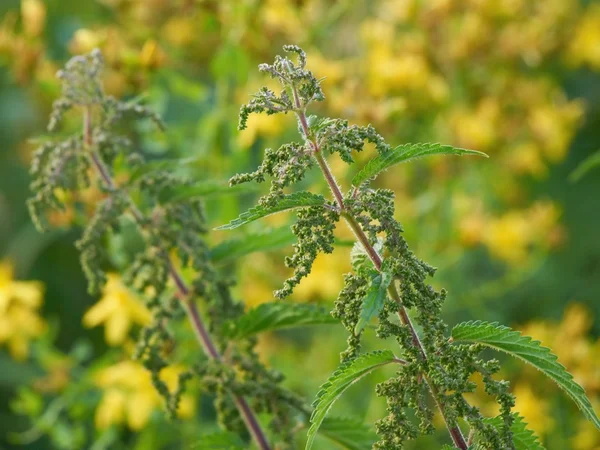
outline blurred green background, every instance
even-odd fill
[[[491,159],[443,158],[421,161],[387,172],[378,183],[397,191],[397,215],[416,254],[439,268],[433,283],[450,291],[444,311],[449,324],[473,318],[515,325],[552,347],[600,409],[600,308],[600,169],[575,182],[570,177],[575,167],[600,147],[600,1],[558,0],[409,0],[337,1],[315,0],[85,0],[3,0],[0,4],[0,334],[0,449],[185,448],[215,426],[210,399],[189,394],[181,422],[167,422],[141,368],[127,360],[140,319],[124,335],[111,338],[84,313],[111,295],[89,298],[74,243],[79,234],[78,217],[68,210],[49,218],[58,230],[44,235],[36,233],[26,211],[32,138],[43,133],[51,104],[59,91],[54,72],[72,55],[100,48],[107,62],[105,89],[113,95],[127,98],[143,94],[169,125],[164,135],[139,126],[136,143],[150,158],[187,158],[186,173],[196,179],[222,179],[258,165],[264,149],[297,138],[292,117],[253,117],[244,133],[237,132],[237,110],[259,86],[271,82],[257,72],[257,63],[270,61],[286,42],[299,44],[309,53],[309,68],[321,78],[327,99],[316,113],[344,117],[358,124],[372,123],[391,144],[438,141],[487,152]],[[549,449],[600,450],[600,436],[576,411],[567,398],[533,372],[507,361],[502,374],[511,380],[519,409]],[[337,364],[346,340],[341,326],[279,333],[262,337],[259,346],[263,359],[287,374],[287,385],[310,399]],[[250,255],[239,263],[237,294],[249,306],[272,300],[272,292],[288,274],[281,264],[289,246],[275,253]],[[290,301],[332,304],[349,267],[347,247],[317,260],[313,274],[303,281]],[[382,374],[366,379],[341,400],[334,410],[372,423],[383,415],[385,404],[372,394],[375,383],[384,379]],[[255,195],[213,200],[208,205],[211,224],[223,224],[253,203]],[[439,448],[446,438],[442,432],[409,448]],[[353,176],[345,164],[332,160],[332,168],[342,183]],[[285,226],[291,218],[273,217],[268,226]],[[115,281],[112,291],[138,301]],[[307,182],[326,192],[317,175]],[[93,205],[96,199],[92,193],[81,200]],[[316,448],[336,448],[323,439]],[[345,230],[339,230],[340,239],[352,238]],[[262,230],[264,222],[242,232]],[[231,236],[214,233],[214,242]],[[188,361],[197,350],[189,345]],[[109,242],[107,252],[119,253]],[[473,401],[487,407],[483,397]],[[147,405],[140,413],[139,399]]]

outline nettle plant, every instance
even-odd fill
[[[285,260],[286,266],[294,269],[294,274],[275,295],[279,298],[288,297],[302,278],[309,275],[313,263],[319,252],[330,253],[335,249],[334,230],[341,220],[352,230],[357,240],[351,255],[353,271],[345,275],[345,283],[332,313],[348,331],[348,348],[341,354],[342,364],[321,388],[314,403],[306,449],[311,449],[315,435],[335,401],[358,379],[382,366],[395,365],[397,369],[395,376],[377,385],[376,394],[386,399],[388,415],[375,423],[379,439],[372,448],[390,450],[403,448],[405,442],[434,432],[434,416],[436,408],[443,418],[453,445],[445,448],[472,449],[539,449],[543,447],[521,417],[511,411],[514,401],[508,381],[498,379],[499,361],[481,357],[482,350],[489,348],[506,353],[538,368],[568,394],[587,418],[600,428],[600,422],[583,390],[549,350],[536,341],[497,323],[473,321],[458,324],[449,332],[441,313],[447,291],[436,291],[427,281],[436,270],[415,256],[408,247],[401,224],[395,219],[394,192],[373,187],[371,183],[377,175],[396,164],[431,155],[484,155],[478,152],[437,144],[406,144],[393,148],[370,126],[350,125],[347,120],[306,115],[311,103],[325,100],[320,81],[306,67],[306,55],[298,46],[287,46],[283,49],[298,56],[297,64],[286,57],[277,56],[273,64],[261,64],[259,69],[281,83],[282,89],[279,94],[263,86],[240,111],[239,130],[244,130],[250,113],[295,114],[301,140],[265,151],[264,161],[254,173],[235,175],[230,181],[231,185],[254,181],[260,183],[271,178],[270,191],[252,208],[219,229],[233,229],[279,211],[298,209],[297,220],[291,229],[297,237],[294,254]],[[342,189],[330,169],[326,158],[336,155],[349,165],[354,164],[353,155],[363,150],[366,142],[374,144],[377,154],[354,177],[348,190]],[[393,337],[399,345],[396,355],[390,348],[361,354],[361,338],[367,326],[375,316],[379,319],[375,334],[382,339]],[[474,374],[480,374],[485,392],[497,402],[499,413],[494,417],[485,417],[480,410],[466,401],[464,395],[475,391]],[[332,193],[331,199],[306,191],[284,192],[304,178],[307,171],[315,167],[320,170]]]
[[[168,411],[173,415],[188,380],[196,377],[201,390],[213,396],[220,425],[229,432],[201,436],[197,448],[245,448],[249,439],[261,450],[293,448],[293,434],[309,421],[310,407],[299,397],[281,386],[283,375],[262,365],[254,349],[258,332],[292,326],[326,323],[333,321],[326,311],[307,305],[267,304],[246,312],[242,303],[234,300],[230,291],[232,281],[215,265],[232,253],[236,258],[270,240],[268,235],[237,238],[210,249],[205,240],[207,228],[201,197],[219,190],[230,192],[228,185],[211,182],[192,182],[176,175],[168,161],[146,162],[141,151],[136,150],[126,135],[133,119],[149,119],[162,129],[161,120],[149,109],[135,102],[123,102],[105,94],[102,87],[103,58],[97,49],[91,54],[72,58],[58,74],[62,84],[62,97],[55,102],[48,129],[59,137],[45,139],[34,155],[31,168],[33,197],[29,201],[31,215],[40,231],[48,228],[47,209],[65,209],[64,199],[96,185],[103,195],[77,244],[91,295],[97,295],[107,280],[106,272],[119,270],[127,285],[145,299],[153,314],[153,322],[141,331],[134,357],[151,372],[154,385],[164,399]],[[203,351],[190,369],[181,373],[177,390],[171,391],[159,376],[159,371],[169,364],[175,342],[172,326],[185,315]],[[106,240],[115,236],[143,243],[124,267],[114,267]],[[330,421],[328,437],[342,442],[344,438],[339,432],[340,425],[361,426],[350,422]],[[269,431],[265,427],[258,413],[269,419]],[[68,129],[59,134],[61,125]],[[74,113],[64,120],[68,111]],[[78,128],[68,127],[75,122]]]

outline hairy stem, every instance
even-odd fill
[[[336,201],[342,216],[365,250],[376,268],[380,272],[383,260],[369,241],[367,236],[355,217],[345,209],[342,192],[325,159],[321,152],[317,141],[309,138],[309,130],[305,110],[301,102],[296,86],[292,87],[296,110],[305,138],[312,147],[313,154]],[[467,450],[468,446],[461,429],[456,425],[449,422],[446,410],[438,390],[434,383],[426,377],[424,377],[432,395],[444,419],[453,443],[461,450]],[[402,323],[409,328],[412,338],[413,345],[417,348],[423,360],[427,360],[427,355],[406,309],[402,304],[401,297],[395,284],[391,283],[388,289],[388,294],[399,306],[399,316]]]
[[[191,325],[198,340],[206,355],[213,360],[221,361],[222,357],[214,343],[202,319],[197,306],[185,281],[175,266],[170,256],[165,253],[170,277],[176,286],[178,297],[184,307]],[[84,112],[84,122],[83,127],[84,145],[90,156],[92,164],[108,190],[116,191],[117,187],[108,169],[94,148],[92,129],[92,112],[90,107],[85,107]],[[251,436],[261,450],[272,450],[263,430],[257,419],[256,415],[243,397],[232,394],[234,402]],[[147,220],[129,195],[124,194],[129,205],[129,210],[138,226],[142,229],[146,226]]]

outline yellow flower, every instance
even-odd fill
[[[109,274],[107,282],[103,290],[103,294],[100,300],[86,312],[83,318],[84,325],[91,328],[99,325],[105,323],[105,338],[108,344],[113,345],[117,345],[123,343],[127,337],[130,328],[135,324],[144,325],[150,322],[151,318],[151,314],[138,297],[124,285],[118,275],[114,274]]]
[[[343,251],[347,249],[338,248],[332,254],[326,254],[320,253],[314,261],[310,275],[302,280],[294,290],[295,297],[301,301],[309,301],[315,298],[325,300],[335,299],[340,291],[343,287],[343,278],[342,273],[349,271],[349,251]]]
[[[549,202],[537,202],[530,209],[522,211],[510,211],[502,216],[489,221],[484,238],[484,242],[493,256],[510,264],[520,264],[525,262],[528,255],[534,246],[541,247],[550,247],[555,244],[554,238],[556,233],[559,212],[555,205]]]
[[[547,174],[547,168],[543,160],[540,148],[534,142],[527,142],[515,146],[512,152],[508,156],[507,160],[509,167],[517,173],[529,174],[537,178],[540,178]]]
[[[168,22],[163,26],[162,33],[164,37],[168,42],[177,47],[183,47],[193,42],[197,35],[197,30],[196,25],[190,16],[179,17],[176,16],[169,18]]]
[[[133,361],[124,361],[97,372],[95,379],[95,384],[104,390],[102,399],[96,410],[95,421],[97,429],[104,429],[114,424],[126,423],[130,429],[138,431],[143,428],[148,422],[152,413],[162,405],[163,401],[153,385],[150,372],[140,364]],[[170,366],[163,369],[158,376],[166,383],[171,393],[177,388],[178,376],[182,371],[181,367]],[[194,404],[193,397],[189,395],[183,395],[179,407],[178,416],[182,418],[192,417],[194,413]]]
[[[500,106],[498,100],[494,98],[486,98],[481,101],[475,110],[470,111],[466,110],[458,110],[453,113],[451,119],[459,145],[468,148],[475,148],[481,150],[486,150],[496,141],[500,116]]]
[[[93,31],[89,29],[82,28],[75,32],[71,41],[69,44],[69,49],[71,53],[76,54],[81,54],[89,52],[95,48],[100,46],[104,38],[97,32]]]
[[[592,4],[580,19],[579,23],[574,25],[573,28],[575,35],[570,43],[568,57],[575,65],[587,64],[596,69],[600,69],[600,5]]]
[[[283,115],[272,115],[268,116],[264,114],[251,114],[247,123],[247,128],[238,134],[238,144],[243,148],[248,148],[260,137],[278,136],[286,124],[288,117]]]
[[[8,261],[0,262],[0,344],[6,344],[11,355],[18,360],[23,360],[27,357],[29,350],[29,341],[42,335],[46,328],[44,320],[39,316],[38,311],[41,306],[43,289],[42,284],[36,281],[15,281],[12,266]]]
[[[558,162],[564,159],[575,130],[576,126],[583,114],[583,109],[580,103],[576,102],[572,102],[564,105],[555,105],[551,104],[538,106],[532,109],[528,119],[528,123],[535,135],[541,143],[546,156],[551,162]]]
[[[543,436],[554,427],[554,420],[550,411],[550,406],[547,400],[536,396],[532,390],[529,383],[525,384],[518,383],[514,386],[513,393],[516,397],[516,402],[514,410],[524,417],[529,426],[539,436]]]
[[[289,38],[294,38],[298,34],[298,30],[303,30],[302,21],[299,12],[294,6],[294,2],[287,0],[267,0],[261,9],[262,17],[262,22],[267,32],[283,32]]]
[[[39,36],[42,32],[45,26],[46,16],[46,8],[43,2],[39,0],[22,0],[21,5],[21,12],[24,30],[26,35],[33,37]]]

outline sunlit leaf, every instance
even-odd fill
[[[522,417],[517,414],[514,414],[515,418],[511,428],[513,435],[513,442],[515,446],[515,450],[546,450],[539,441],[535,433],[527,428],[527,424]],[[502,419],[498,417],[493,418],[483,419],[488,423],[493,425],[498,429],[502,424]]]
[[[218,230],[230,230],[275,213],[291,209],[314,206],[320,206],[324,204],[325,200],[323,196],[310,193],[311,192],[302,191],[285,196],[277,202],[277,204],[271,207],[259,206],[254,207],[243,213],[237,218],[226,224],[216,228]]]
[[[253,233],[234,239],[223,241],[212,249],[210,253],[212,262],[219,262],[231,260],[236,260],[251,253],[269,251],[284,247],[293,244],[296,239],[289,226],[285,226],[274,230],[269,229],[260,233]]]
[[[427,156],[444,154],[447,155],[477,155],[487,157],[485,153],[472,150],[464,149],[436,143],[422,143],[418,144],[403,144],[383,154],[381,154],[370,160],[360,172],[353,178],[352,183],[354,186],[358,186],[368,181],[373,179],[382,172],[395,165],[400,163]]]
[[[358,335],[371,320],[373,317],[377,316],[383,307],[384,306],[387,294],[387,289],[392,280],[392,276],[385,272],[380,272],[374,269],[372,269],[370,273],[370,282],[365,299],[363,301],[359,318],[354,330],[354,334]]]
[[[371,450],[374,443],[377,439],[376,433],[368,426],[361,421],[356,419],[350,418],[329,417],[324,419],[318,433],[349,450]]]
[[[162,203],[173,203],[200,197],[208,197],[222,195],[229,195],[246,193],[256,191],[258,187],[251,185],[241,185],[230,187],[226,182],[218,181],[204,181],[188,185],[182,185],[165,189],[159,195],[159,201]]]
[[[459,324],[452,329],[452,338],[456,342],[478,343],[496,350],[502,351],[518,358],[532,365],[552,380],[569,395],[583,413],[600,430],[600,422],[583,388],[574,381],[573,377],[557,360],[557,356],[553,354],[549,348],[541,346],[540,342],[535,340],[509,328],[498,324],[478,321],[472,321]]]
[[[273,303],[264,303],[250,310],[236,321],[227,323],[225,332],[229,337],[236,338],[241,338],[263,332],[295,327],[314,325],[338,323],[338,321],[324,308],[309,304],[300,304],[280,302]]]
[[[308,431],[307,437],[307,441],[305,449],[308,450],[312,447],[316,435],[330,409],[336,400],[354,383],[377,368],[392,363],[395,359],[394,354],[388,350],[383,351],[376,351],[364,354],[340,366],[320,389],[313,404],[314,410],[311,417],[311,425]]]

